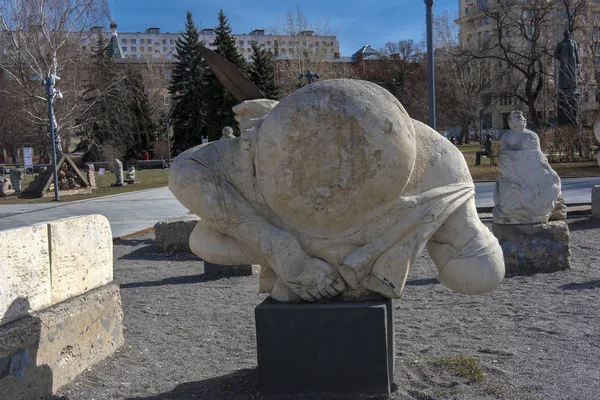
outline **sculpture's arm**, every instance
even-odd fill
[[[251,100],[245,101],[233,107],[233,110],[235,114],[235,118],[239,125],[242,132],[254,126],[259,122],[263,120],[266,116],[279,102],[265,99],[259,99],[257,100]]]

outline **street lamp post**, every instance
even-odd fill
[[[54,56],[53,61],[52,72],[47,77],[42,80],[42,86],[47,87],[48,115],[52,154],[53,176],[54,183],[55,201],[59,201],[58,173],[57,168],[57,156],[54,125],[55,121],[53,107],[53,100],[55,97],[60,100],[63,97],[59,90],[54,88],[55,82],[61,79],[56,74],[56,60]]]
[[[432,129],[436,129],[435,102],[435,90],[434,67],[433,42],[432,21],[432,12],[433,0],[424,0],[426,7],[427,40],[427,50],[428,58],[427,56],[428,68],[428,119],[429,125]]]
[[[167,120],[166,125],[166,133],[168,152],[168,164],[170,168],[171,162],[171,152],[170,133],[170,125],[169,120]]]

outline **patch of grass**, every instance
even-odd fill
[[[450,370],[461,377],[467,379],[472,382],[480,382],[484,379],[485,375],[481,369],[480,370],[479,362],[476,358],[462,355],[457,356],[441,357],[433,362],[439,368],[447,370]]]
[[[492,165],[489,158],[481,158],[481,164],[478,166],[475,165],[476,157],[476,152],[481,150],[479,144],[470,144],[457,146],[462,153],[467,163],[472,177],[475,182],[488,181],[495,181],[498,173],[498,169],[496,165]],[[561,178],[582,177],[596,177],[600,176],[600,167],[596,161],[585,161],[583,162],[555,163],[550,164]]]
[[[115,182],[115,177],[113,173],[107,172],[101,178],[96,171],[95,177],[97,188],[90,194],[66,196],[61,197],[59,192],[60,201],[74,201],[105,196],[143,190],[157,188],[167,186],[168,180],[169,170],[153,169],[136,171],[136,179],[137,183],[119,187],[110,186]],[[0,204],[16,204],[45,203],[54,201],[53,196],[49,198],[27,199],[23,199],[13,196],[5,198],[0,198]],[[34,179],[31,175],[26,175],[22,181],[22,190]]]

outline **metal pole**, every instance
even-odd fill
[[[479,111],[479,122],[480,148],[482,150],[484,150],[483,145],[483,144],[485,141],[485,139],[483,133],[483,120],[482,122],[483,115],[483,110],[480,106]]]
[[[436,129],[435,110],[435,90],[434,67],[433,42],[432,21],[432,12],[433,0],[424,0],[426,7],[427,40],[427,51],[428,55],[427,59],[428,65],[428,117],[429,126],[433,129]]]
[[[53,98],[54,94],[54,75],[50,74],[47,79],[46,83],[47,87],[48,107],[48,114],[50,134],[51,141],[52,147],[52,160],[53,170],[54,188],[55,196],[54,200],[59,202],[59,197],[58,176],[57,171],[56,148],[54,126],[53,110],[52,103]]]
[[[170,168],[171,162],[171,153],[170,134],[170,127],[169,122],[167,119],[166,126],[167,139],[168,151],[168,164]]]

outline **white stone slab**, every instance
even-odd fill
[[[49,222],[50,261],[52,281],[52,304],[60,302],[111,282],[113,278],[113,247],[111,229],[107,218],[101,215],[90,215],[77,217]]]
[[[37,311],[50,306],[51,302],[50,270],[48,240],[48,229],[46,224],[0,231],[0,325],[22,317],[32,311]]]

